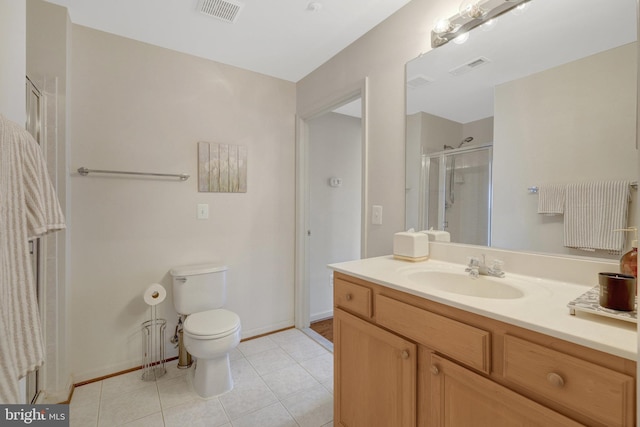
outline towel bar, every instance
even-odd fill
[[[90,169],[83,167],[76,169],[81,176],[86,176],[90,173],[95,173],[118,174],[137,175],[148,176],[171,177],[178,177],[181,181],[185,181],[191,176],[187,174],[174,174],[154,173],[142,172],[122,171],[102,170]]]
[[[528,187],[527,190],[530,194],[537,194],[539,189],[537,186],[531,186],[533,187]],[[637,190],[638,188],[638,182],[636,181],[630,183],[630,187]]]

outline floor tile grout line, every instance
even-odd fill
[[[314,359],[333,354],[332,351],[302,331],[298,330],[300,334],[274,339],[268,338],[268,342],[271,342],[274,347],[265,349],[256,353],[245,354],[242,350],[238,348],[238,358],[233,360],[245,359],[248,364],[258,377],[266,386],[275,398],[274,402],[263,407],[243,414],[232,420],[227,408],[217,399],[228,422],[233,426],[235,421],[241,418],[274,405],[278,403],[292,419],[297,427],[301,425],[283,402],[293,397],[298,393],[310,390],[318,387],[333,396],[332,391],[317,377],[307,368],[302,364]],[[315,384],[311,387],[306,387],[281,397],[276,392],[265,380],[265,376],[271,375],[283,369],[286,369],[295,366],[301,368],[305,372],[314,380]],[[259,354],[267,351],[279,349],[290,360],[286,367],[263,373],[258,372],[257,368],[249,359],[250,356],[257,360]],[[323,349],[312,357],[305,356],[305,352],[301,351],[297,356],[293,356],[300,351],[291,347],[301,342],[304,348],[309,343],[305,340],[310,340]],[[98,407],[96,417],[96,426],[99,427],[100,423],[100,417],[104,409],[103,405],[104,389],[104,381],[100,381],[97,399],[98,399]],[[158,400],[160,408],[160,415],[163,425],[166,425],[165,411],[171,408],[164,408],[160,393],[160,389],[157,378],[155,381],[155,394]],[[128,423],[139,420],[157,413],[155,412],[139,418],[125,421]],[[291,350],[288,352],[285,346]],[[305,360],[297,360],[301,358]]]
[[[233,427],[233,422],[230,414],[225,406],[219,398],[219,396],[215,398],[219,403],[228,421],[228,423],[232,425]]]

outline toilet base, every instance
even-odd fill
[[[195,368],[192,379],[193,387],[197,394],[203,398],[210,398],[227,392],[233,389],[233,380],[231,375],[229,357],[227,353],[219,357],[208,359],[197,359],[195,362]]]

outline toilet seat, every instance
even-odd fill
[[[221,338],[232,334],[239,330],[240,326],[240,319],[238,315],[231,311],[223,309],[214,309],[201,312],[194,313],[186,317],[183,328],[185,333],[196,339],[212,339]]]

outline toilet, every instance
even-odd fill
[[[172,268],[169,272],[173,278],[173,295],[174,307],[179,314],[187,316],[183,324],[183,337],[185,348],[196,360],[193,375],[193,386],[198,395],[204,398],[216,396],[231,390],[234,386],[230,370],[229,352],[239,344],[241,328],[240,319],[236,313],[222,308],[226,301],[226,266],[217,264],[199,264]]]

